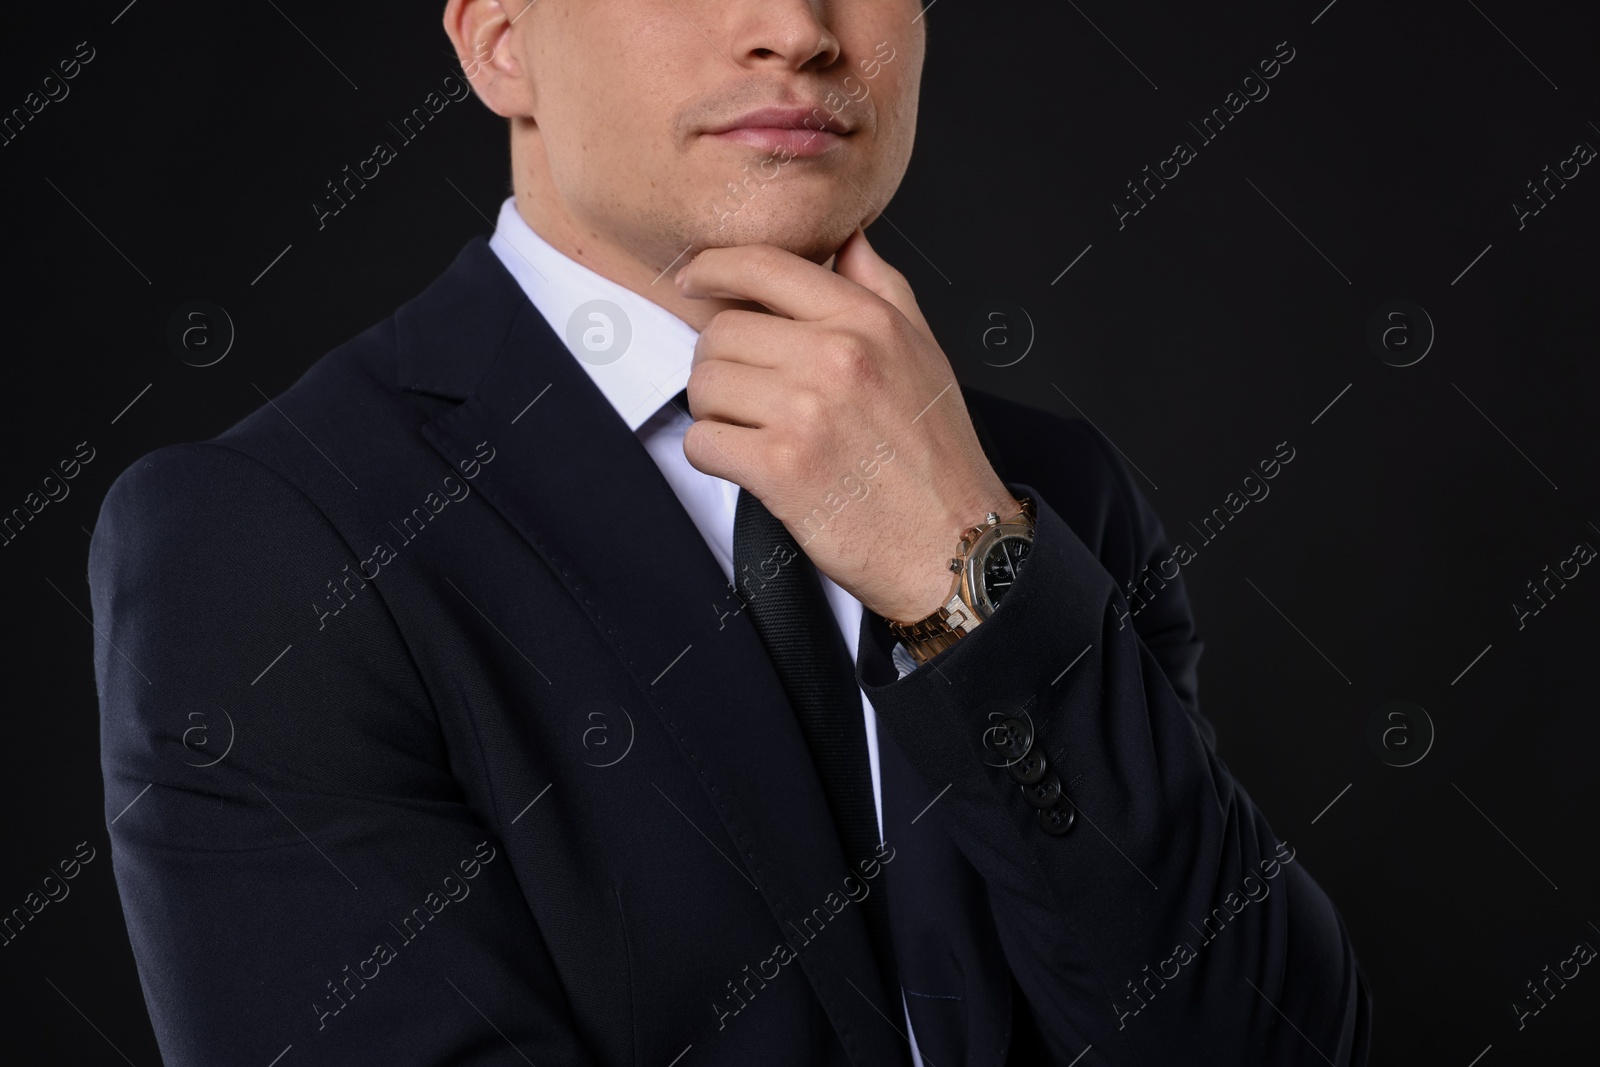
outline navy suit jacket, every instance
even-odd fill
[[[163,447],[127,468],[105,498],[90,555],[107,813],[115,873],[150,1015],[168,1065],[420,1064],[856,1065],[909,1062],[899,995],[884,989],[858,903],[870,892],[888,893],[902,984],[929,1067],[1076,1062],[1150,1065],[1364,1063],[1371,1015],[1367,990],[1338,912],[1218,758],[1196,698],[1197,640],[1181,577],[1168,577],[1135,615],[1123,592],[1148,563],[1171,555],[1162,527],[1121,461],[1092,427],[966,389],[993,465],[1014,493],[1037,500],[1037,537],[1027,567],[995,616],[932,663],[899,680],[883,619],[864,613],[857,677],[880,717],[887,844],[874,857],[843,856],[817,776],[769,658],[711,552],[651,459],[480,237],[422,295],[315,363],[294,386],[212,441]],[[1067,834],[1048,835],[992,744],[1005,717],[1023,720],[1080,814]]]

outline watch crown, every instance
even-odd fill
[[[1000,516],[994,512],[989,512],[986,516],[986,521],[987,525],[992,526],[997,525],[1000,520]]]
[[[949,561],[949,569],[953,572],[960,572],[962,564],[960,558],[952,557]]]

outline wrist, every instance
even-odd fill
[[[984,525],[987,515],[992,512],[1004,519],[1023,510],[1023,504],[1003,486],[998,494],[976,499],[975,503],[950,514],[941,527],[941,548],[920,550],[918,571],[901,586],[904,595],[888,600],[883,618],[904,624],[925,618],[946,604],[959,589],[960,579],[958,569],[952,567],[952,560],[961,554],[963,536],[971,529]]]
[[[925,662],[956,642],[996,611],[1003,596],[1017,580],[1032,544],[1036,513],[1031,498],[1023,498],[1005,513],[990,508],[979,521],[962,532],[946,565],[950,573],[944,595],[927,613],[906,618],[885,615],[891,630],[905,645],[917,662]]]
[[[908,587],[913,593],[886,606],[890,613],[883,616],[890,621],[905,623],[924,618],[947,603],[959,578],[949,566],[950,556],[948,551],[943,555],[935,558],[938,566],[926,568],[914,586]]]

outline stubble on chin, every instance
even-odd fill
[[[827,212],[805,211],[792,207],[766,212],[758,211],[755,203],[748,204],[734,217],[725,219],[721,225],[708,213],[707,219],[684,231],[679,247],[692,244],[695,251],[712,247],[731,247],[754,244],[771,244],[820,265],[833,256],[862,220],[872,211],[863,200],[855,212],[848,214],[836,209]],[[852,191],[850,201],[860,201],[859,196]],[[772,194],[775,190],[767,189],[764,194]]]

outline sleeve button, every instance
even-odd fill
[[[1076,809],[1070,800],[1062,797],[1050,808],[1042,809],[1037,813],[1042,830],[1054,836],[1060,836],[1069,832],[1075,822]]]
[[[1045,776],[1047,769],[1047,760],[1042,752],[1030,751],[1009,764],[1008,769],[1013,779],[1021,785],[1030,786],[1039,783]]]
[[[1030,805],[1041,810],[1052,808],[1061,798],[1060,780],[1054,772],[1047,772],[1043,778],[1034,784],[1023,786],[1022,791],[1025,798]]]
[[[1010,760],[1015,760],[1027,754],[1031,749],[1034,737],[1031,726],[1025,721],[1015,718],[1006,718],[997,726],[989,728],[986,732],[987,742],[996,752]]]

